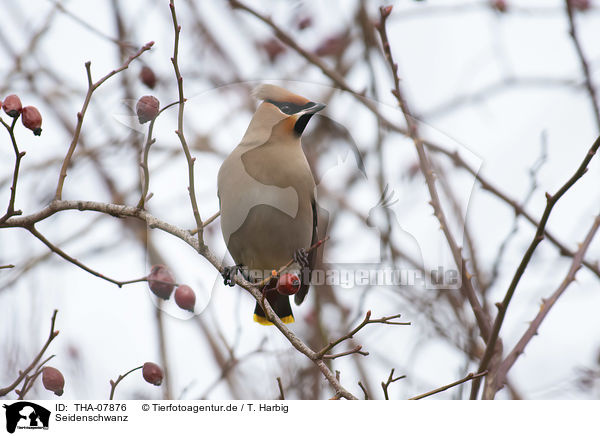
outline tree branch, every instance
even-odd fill
[[[406,378],[406,374],[395,378],[393,376],[395,370],[396,369],[392,368],[389,376],[386,382],[382,382],[381,384],[384,394],[384,396],[385,400],[389,400],[388,387],[389,389],[390,384],[399,380]]]
[[[185,100],[183,86],[183,78],[181,75],[178,63],[178,58],[179,38],[181,27],[177,21],[174,0],[170,0],[169,7],[170,7],[174,30],[174,43],[173,56],[171,59],[173,65],[177,83],[179,99],[178,126],[176,133],[182,146],[188,166],[188,178],[189,182],[188,191],[196,224],[196,230],[200,248],[204,246],[203,235],[203,228],[202,221],[200,216],[195,192],[194,171],[194,166],[195,158],[192,157],[184,134],[184,128],[183,124],[184,118],[184,110]]]
[[[389,41],[387,36],[386,21],[392,10],[392,6],[382,7],[380,9],[380,21],[376,25],[382,41],[383,50],[390,67],[395,87],[392,91],[404,116],[408,129],[408,135],[414,143],[418,156],[420,168],[424,176],[431,199],[430,203],[434,209],[434,213],[439,222],[453,256],[456,266],[460,271],[462,282],[461,288],[470,304],[477,321],[482,337],[485,342],[490,333],[490,323],[489,314],[485,312],[479,300],[471,281],[472,277],[467,270],[466,261],[462,256],[461,249],[456,242],[449,228],[446,217],[441,205],[435,182],[435,176],[430,162],[425,150],[423,141],[418,134],[418,125],[412,116],[406,100],[401,89],[398,73],[398,65],[394,62]]]
[[[591,76],[589,64],[583,51],[579,38],[572,4],[572,0],[565,0],[566,9],[569,23],[569,32],[577,53],[585,79],[585,83],[595,116],[595,119],[598,131],[600,132],[600,108],[598,103],[596,90]]]
[[[496,376],[495,390],[499,390],[505,382],[506,375],[516,361],[524,352],[526,346],[537,333],[540,326],[543,321],[560,297],[568,287],[575,279],[576,274],[581,267],[582,260],[600,226],[600,214],[595,219],[583,242],[574,257],[569,270],[566,276],[560,285],[552,295],[548,299],[543,299],[538,313],[515,346],[499,366]]]
[[[50,330],[48,338],[40,351],[36,356],[29,366],[23,371],[19,371],[19,375],[15,381],[11,384],[5,388],[0,389],[0,397],[5,396],[18,386],[18,385],[36,366],[43,356],[50,344],[59,333],[59,331],[54,331],[57,312],[59,311],[54,310],[51,320]]]
[[[546,206],[538,227],[534,236],[517,269],[509,286],[502,302],[497,304],[498,312],[494,322],[491,334],[488,339],[485,353],[481,361],[478,372],[481,373],[487,369],[495,350],[494,348],[509,305],[517,286],[527,267],[538,245],[544,238],[544,230],[550,216],[551,211],[560,198],[586,173],[588,165],[600,146],[600,135],[591,147],[578,168],[565,184],[553,195],[546,193]],[[473,383],[471,393],[471,399],[476,399],[479,387],[480,379],[476,379]]]
[[[77,122],[73,138],[63,162],[59,176],[55,197],[55,200],[61,200],[62,196],[62,191],[68,168],[72,157],[78,143],[85,115],[93,94],[95,90],[107,80],[118,73],[128,68],[129,64],[153,46],[154,42],[149,42],[141,48],[133,55],[128,58],[120,67],[112,71],[94,83],[91,74],[91,61],[85,63],[86,72],[88,81],[88,88],[82,108],[77,114]]]
[[[438,393],[444,391],[448,389],[466,382],[470,380],[477,379],[486,375],[489,372],[487,371],[480,372],[476,374],[470,373],[465,377],[457,381],[425,393],[409,398],[409,400],[418,400]]]
[[[123,379],[131,373],[135,371],[143,368],[143,364],[130,370],[124,374],[117,377],[116,381],[110,380],[109,382],[111,386],[110,394],[109,396],[109,400],[113,400],[116,387]]]

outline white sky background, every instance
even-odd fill
[[[485,1],[396,2],[388,31],[402,83],[412,108],[427,124],[422,128],[449,149],[457,149],[481,166],[481,172],[516,199],[524,199],[530,184],[528,170],[539,156],[543,131],[547,140],[547,160],[536,177],[539,186],[526,209],[539,218],[545,205],[544,191],[555,192],[572,174],[598,134],[576,54],[568,33],[563,1],[509,1],[514,10],[502,15],[491,10]],[[56,256],[7,288],[12,272],[0,269],[0,356],[18,351],[18,367],[25,367],[46,338],[52,309],[59,309],[57,326],[61,333],[51,346],[52,365],[62,370],[67,381],[64,399],[108,399],[109,380],[146,361],[159,361],[152,298],[144,283],[119,288],[93,277]],[[593,365],[600,345],[600,281],[583,268],[508,376],[526,399],[591,398],[574,387],[577,368]],[[238,356],[254,350],[264,337],[268,352],[251,357],[237,370],[265,385],[255,387],[261,398],[277,398],[273,361],[307,365],[277,331],[250,322],[254,302],[239,290],[222,287],[214,269],[177,239],[158,233],[156,241],[180,281],[197,290],[199,307],[209,306],[201,315],[212,325],[217,319],[225,337],[232,341],[241,322]],[[467,374],[459,352],[434,337],[424,318],[399,299],[395,308],[390,305],[389,289],[371,293],[366,304],[377,317],[400,312],[413,327],[367,326],[357,339],[379,364],[369,367],[373,386],[386,379],[392,365],[400,375],[410,367],[410,377],[393,385],[394,398],[405,398],[450,382]],[[251,115],[236,94],[240,84],[214,89],[204,77],[188,77],[186,71],[218,71],[224,84],[235,80],[226,67],[212,64],[208,50],[189,38],[184,2],[178,2],[182,30],[180,60],[187,98],[186,131],[190,143],[199,135],[210,135],[213,145],[225,155],[240,141]],[[234,22],[225,2],[197,2],[207,24],[224,39],[242,80],[257,83],[270,79],[317,101],[332,88],[329,80],[289,50],[273,65],[257,55],[249,35],[272,35],[268,28],[241,10]],[[78,93],[64,109],[72,121],[80,108],[86,84],[84,62],[91,60],[95,79],[119,65],[115,46],[60,12],[32,62],[53,65],[71,84],[65,93]],[[436,227],[423,183],[407,180],[406,171],[416,159],[411,143],[396,137],[385,145],[387,178],[399,201],[393,207],[401,225],[415,235],[424,253],[443,253],[443,237]],[[197,398],[220,374],[195,323],[170,301],[167,305],[166,329],[174,397]],[[182,154],[159,168],[167,152],[178,147],[174,108],[156,123],[157,144],[150,157],[152,199],[148,209],[157,216],[185,229],[194,226],[187,194],[187,168]],[[155,40],[155,47],[141,58],[156,71],[161,83],[154,92],[164,105],[176,99],[171,62],[173,36],[167,1],[121,1],[121,8],[135,30],[130,39],[139,45]],[[146,256],[131,238],[124,239],[120,224],[104,219],[87,234],[62,248],[102,273],[123,280],[147,274]],[[556,247],[542,243],[516,291],[501,333],[508,351],[537,312],[541,298],[552,294],[566,273],[571,259],[560,259]],[[16,205],[27,214],[40,209],[54,194],[60,162],[28,178],[27,171],[50,157],[64,156],[69,142],[56,118],[45,117],[41,139],[20,130],[19,143],[26,152]],[[471,196],[473,181],[457,170],[454,179],[469,215],[482,263],[489,270],[500,244],[513,225],[513,211],[477,187]],[[574,250],[600,210],[600,165],[596,157],[584,178],[555,206],[548,228]],[[286,27],[300,11],[313,16],[313,27],[297,35],[302,46],[312,49],[351,20],[355,2],[253,2],[249,2]],[[97,91],[84,126],[90,146],[102,146],[107,131],[122,130],[124,138],[137,123],[122,100],[116,77]],[[334,231],[329,255],[332,260],[370,261],[379,244],[373,234],[357,234],[361,224],[346,218]],[[372,148],[374,123],[357,101],[340,92],[324,114],[346,127],[359,147]],[[39,28],[53,4],[49,1],[29,0],[26,7],[3,2],[13,19],[3,21],[2,35],[20,52],[30,30]],[[221,158],[209,153],[196,153],[196,190],[204,220],[218,210],[216,176]],[[0,264],[21,264],[47,250],[22,229],[0,231]],[[600,87],[600,4],[596,1],[591,11],[576,14],[579,31],[595,83]],[[324,182],[366,214],[379,198],[373,180],[348,193],[343,183],[354,162],[350,159],[328,173]],[[109,201],[88,161],[74,167],[67,178],[63,198]],[[535,229],[520,219],[520,231],[509,246],[501,268],[501,278],[491,290],[494,302],[501,299]],[[63,2],[71,13],[108,35],[116,35],[109,1]],[[508,77],[520,79],[555,79],[566,84],[503,87],[481,100],[438,114],[435,110],[458,96],[471,95]],[[55,243],[91,223],[94,213],[65,212],[38,226]],[[104,149],[123,187],[136,187],[138,174],[130,164],[132,151],[111,143]],[[24,93],[24,79],[9,76],[4,63],[0,63],[0,98],[16,91],[25,104],[35,104],[45,115],[45,104],[33,93]],[[124,380],[118,389],[116,398],[159,397],[161,392],[134,375]],[[395,111],[388,66],[380,64],[377,71],[380,100],[392,117]],[[14,157],[6,134],[0,133],[0,179],[11,174]],[[359,396],[355,366],[341,358],[333,365],[342,372],[342,384]],[[310,301],[294,309],[297,321],[291,328],[302,337],[310,327],[303,321],[312,306]],[[219,254],[225,253],[217,220],[206,234],[208,245]],[[357,91],[368,87],[366,70],[359,62],[348,78]],[[338,289],[336,295],[356,313],[357,290]],[[600,259],[600,240],[596,237],[585,258]],[[0,387],[14,378],[3,369],[7,359],[0,357]],[[228,388],[219,384],[209,398],[228,398]],[[141,64],[135,61],[126,73],[135,81]],[[344,56],[361,59],[357,48],[351,45]],[[76,365],[68,350],[77,348],[81,361]],[[0,205],[8,204],[8,189],[1,190]],[[39,389],[35,398],[52,398],[53,394]],[[436,398],[453,398],[457,391],[450,390]],[[376,162],[366,161],[367,173],[375,170]],[[379,1],[368,4],[374,18]],[[151,92],[139,84],[137,97]],[[90,246],[104,247],[104,251],[89,253]]]

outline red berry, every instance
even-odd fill
[[[150,273],[147,278],[149,287],[154,294],[158,297],[166,300],[170,298],[170,296],[175,286],[175,281],[173,275],[167,267],[159,264],[160,265],[153,265]]]
[[[299,30],[303,30],[311,26],[312,24],[312,18],[309,16],[305,16],[301,18],[300,18],[297,23],[297,26]]]
[[[347,48],[351,41],[350,36],[346,33],[341,33],[334,35],[327,38],[315,49],[315,54],[319,56],[338,56],[342,54]]]
[[[140,79],[144,85],[153,90],[156,84],[156,77],[153,71],[150,67],[146,66],[144,66],[141,70],[139,75]]]
[[[506,12],[508,8],[508,5],[506,0],[493,0],[492,5],[493,8],[500,12]]]
[[[25,127],[33,131],[34,135],[40,136],[42,131],[41,127],[42,123],[42,118],[40,113],[36,107],[32,106],[27,106],[22,109],[22,122]]]
[[[159,108],[160,104],[158,99],[153,96],[142,96],[138,101],[136,107],[136,111],[140,124],[143,124],[147,122],[155,119],[159,112]]]
[[[160,386],[162,382],[163,378],[163,372],[161,368],[156,364],[152,362],[145,362],[142,369],[142,374],[145,381],[156,386]]]
[[[181,285],[175,289],[175,301],[178,306],[183,309],[192,312],[194,311],[196,296],[193,290],[189,286],[185,285]]]
[[[44,387],[48,390],[54,392],[58,396],[62,396],[63,392],[65,381],[63,376],[61,372],[55,368],[47,366],[42,369],[42,382]]]
[[[276,289],[280,294],[285,295],[293,295],[297,293],[300,288],[300,281],[297,275],[289,273],[283,273],[278,280]]]
[[[569,0],[571,4],[572,7],[580,11],[585,11],[591,8],[591,4],[590,0]]]
[[[18,117],[22,110],[22,105],[20,100],[18,96],[13,94],[6,97],[3,103],[4,110],[9,116],[14,118]]]
[[[273,63],[279,56],[285,52],[285,47],[274,38],[264,41],[260,45],[265,51],[271,63]]]

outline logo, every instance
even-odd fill
[[[31,402],[21,401],[8,405],[4,405],[6,418],[6,428],[9,433],[14,433],[16,429],[48,429],[50,416],[50,411],[43,407]]]

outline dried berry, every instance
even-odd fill
[[[54,392],[58,396],[62,396],[65,382],[63,375],[60,371],[53,367],[45,366],[42,371],[42,382],[44,387],[48,390]]]
[[[297,275],[289,273],[282,274],[278,280],[276,289],[280,294],[285,295],[293,295],[297,293],[300,287],[300,281]]]
[[[311,26],[312,24],[312,18],[309,16],[305,16],[298,19],[297,24],[297,26],[299,30],[303,30]]]
[[[144,66],[141,70],[139,75],[140,79],[144,85],[151,89],[154,89],[157,80],[155,74],[151,68],[147,66]]]
[[[160,104],[158,99],[153,96],[142,96],[138,101],[136,107],[136,111],[140,124],[143,124],[147,122],[155,119],[159,112],[159,108]]]
[[[347,48],[351,41],[350,37],[348,33],[341,33],[334,35],[327,38],[319,45],[315,51],[315,54],[319,56],[340,56]]]
[[[173,275],[167,267],[161,264],[152,266],[151,271],[147,278],[149,287],[154,294],[158,297],[166,300],[169,299],[172,292],[175,286],[175,281]]]
[[[569,0],[569,3],[570,1],[572,7],[580,11],[585,11],[591,8],[591,1],[589,0]]]
[[[42,117],[40,113],[36,107],[32,106],[27,106],[22,109],[22,122],[25,127],[33,131],[34,135],[40,136],[42,131],[41,127],[42,123]]]
[[[493,0],[492,5],[493,8],[500,12],[506,12],[508,8],[508,4],[507,4],[506,0]]]
[[[161,368],[156,364],[152,362],[145,362],[142,369],[142,374],[145,381],[156,386],[160,386],[162,382],[163,378],[163,372]]]
[[[6,97],[3,103],[4,110],[9,116],[14,118],[18,117],[22,110],[22,105],[20,100],[18,96],[13,94]]]
[[[272,64],[279,56],[285,52],[284,46],[275,39],[271,38],[261,43],[260,45],[267,55]]]
[[[178,306],[183,309],[193,312],[196,300],[196,296],[193,290],[189,286],[185,285],[180,285],[175,291],[175,301]]]

